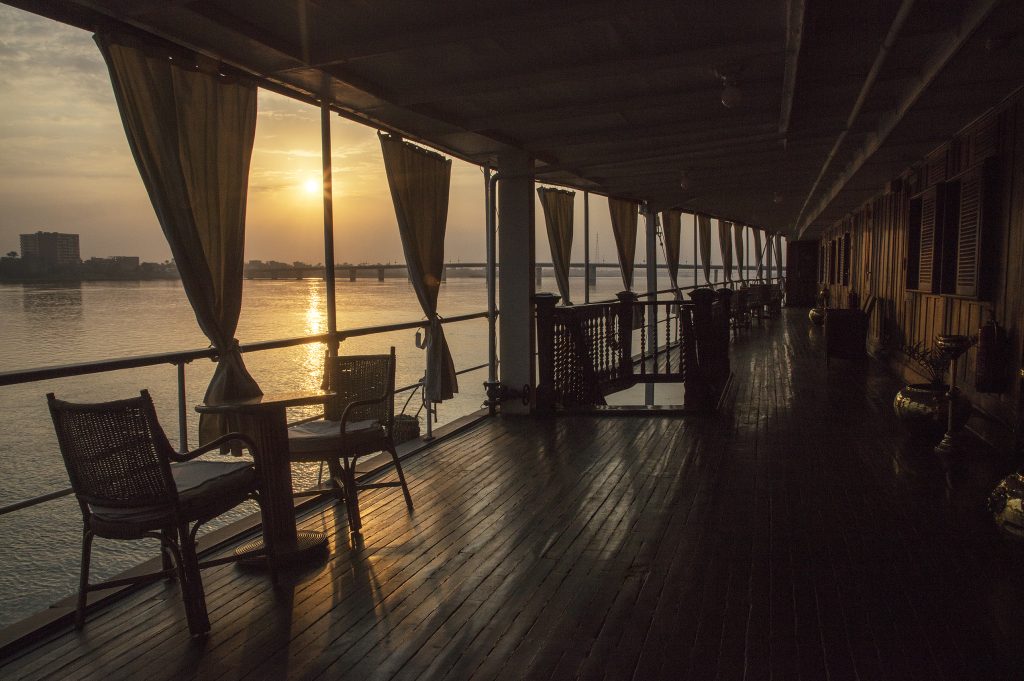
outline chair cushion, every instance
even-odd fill
[[[172,476],[178,491],[180,512],[184,519],[192,520],[210,514],[216,514],[232,507],[241,501],[249,493],[257,488],[256,474],[252,463],[245,461],[215,461],[195,460],[171,465]],[[112,508],[93,505],[91,510],[95,520],[105,524],[130,524],[149,527],[161,527],[174,512],[170,505],[147,506],[130,508]]]
[[[320,460],[324,456],[338,457],[342,455],[341,446],[340,421],[325,419],[321,419],[288,427],[289,447],[292,460]],[[354,456],[377,451],[382,448],[385,431],[377,420],[363,420],[347,423],[346,428],[346,456]]]

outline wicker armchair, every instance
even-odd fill
[[[413,510],[413,503],[393,441],[395,374],[395,351],[393,346],[389,354],[336,357],[332,366],[325,367],[329,388],[338,394],[326,405],[324,418],[291,426],[289,430],[290,459],[295,462],[328,462],[334,487],[332,492],[345,500],[351,534],[360,534],[361,520],[358,502],[358,490],[368,488],[401,487],[409,510]],[[355,475],[357,458],[382,451],[390,452],[399,480],[392,482],[356,483]],[[298,494],[325,494],[323,488]]]
[[[175,452],[158,422],[151,396],[144,389],[137,398],[94,404],[74,404],[56,399],[52,392],[46,396],[69,479],[81,509],[84,527],[80,579],[75,621],[76,628],[83,627],[88,591],[148,582],[162,577],[179,578],[190,633],[195,637],[206,635],[210,626],[199,568],[231,561],[237,557],[198,562],[195,536],[200,525],[250,498],[259,500],[257,474],[251,461],[197,461],[192,459],[237,440],[252,449],[251,441],[239,434],[229,434],[185,455]],[[88,582],[92,540],[96,537],[129,540],[148,538],[160,540],[164,570],[146,575],[94,584]]]

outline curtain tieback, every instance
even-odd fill
[[[224,347],[218,347],[216,343],[211,343],[209,347],[216,350],[216,355],[212,358],[212,361],[217,362],[228,356],[233,355],[241,356],[241,351],[239,339],[232,338]]]
[[[441,316],[436,314],[427,321],[428,326],[424,329],[418,330],[416,334],[415,344],[418,349],[425,349],[431,342],[433,338],[443,336],[442,321]]]

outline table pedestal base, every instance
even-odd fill
[[[278,566],[285,566],[309,558],[327,550],[327,535],[323,532],[308,530],[297,530],[296,535],[296,544],[294,548],[286,551],[276,550],[272,560],[277,561]],[[235,555],[240,557],[244,555],[264,551],[265,547],[264,538],[259,536],[238,547],[235,551]],[[247,563],[262,562],[265,558],[270,559],[267,555],[259,555],[241,561]]]

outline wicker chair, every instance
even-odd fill
[[[326,404],[325,418],[290,426],[289,431],[290,458],[294,462],[327,462],[334,486],[333,490],[316,489],[299,495],[334,493],[345,500],[352,535],[360,534],[361,520],[358,502],[358,491],[365,488],[401,487],[409,510],[413,510],[413,503],[393,441],[395,374],[395,351],[393,346],[389,354],[336,357],[332,366],[325,367],[328,386],[338,395]],[[391,455],[398,477],[394,482],[357,483],[355,478],[357,458],[385,450]]]
[[[202,524],[250,498],[259,500],[257,474],[251,461],[198,461],[192,460],[231,441],[240,441],[252,450],[251,441],[239,434],[227,434],[196,450],[181,455],[174,451],[158,422],[151,397],[146,389],[136,398],[96,404],[74,404],[46,396],[69,479],[80,506],[84,523],[81,570],[75,621],[76,628],[83,627],[88,591],[148,582],[162,577],[179,578],[190,633],[195,637],[206,635],[210,626],[199,568],[239,559],[235,557],[199,562],[196,553],[196,532]],[[164,570],[136,577],[93,584],[88,583],[92,540],[96,537],[129,540],[148,538],[160,540]]]

